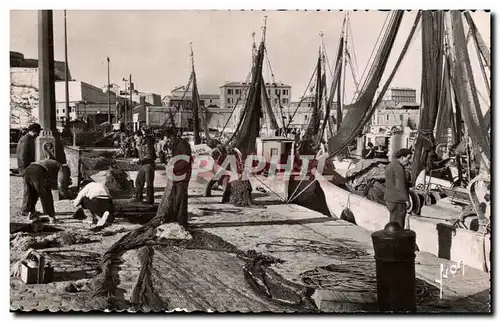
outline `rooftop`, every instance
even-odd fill
[[[223,85],[219,87],[221,88],[226,87],[243,87],[248,86],[251,84],[249,83],[241,82],[237,82],[231,81],[233,82],[227,82]],[[273,86],[275,85],[281,87],[291,87],[291,85],[288,85],[281,82],[272,83],[266,82],[266,86]]]
[[[288,141],[292,142],[295,140],[292,138],[281,136],[270,136],[268,137],[260,137],[258,138],[262,141]]]
[[[401,87],[391,87],[391,90],[406,90],[415,91],[417,90],[413,88]]]

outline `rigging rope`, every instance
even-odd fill
[[[329,151],[329,157],[346,148],[358,134],[362,127],[366,124],[373,114],[376,104],[371,104],[374,95],[386,64],[387,64],[389,52],[392,48],[398,30],[403,16],[403,12],[397,11],[391,16],[390,26],[386,31],[382,42],[374,62],[379,62],[376,64],[374,63],[366,80],[363,89],[367,88],[369,90],[363,90],[363,94],[355,104],[362,105],[362,109],[356,108],[351,111],[347,118],[351,118],[351,123],[356,122],[353,127],[348,126],[344,126],[343,131],[335,136],[330,144],[334,146],[334,151]],[[384,93],[381,93],[378,98],[379,102],[382,98]],[[388,87],[389,83],[386,82],[385,89]]]
[[[324,43],[322,38],[323,53],[325,57],[326,63],[326,64],[330,73],[330,78],[333,78],[333,74],[334,72],[331,67],[330,64],[327,53],[325,44]],[[338,46],[337,49],[336,51],[338,51]]]
[[[249,85],[247,87],[240,91],[240,95],[237,100],[221,132],[219,135],[219,138],[222,138],[224,131],[228,124],[231,119],[232,116],[240,101],[242,96],[243,96],[243,93],[248,94]],[[249,81],[252,72],[250,71],[245,81],[245,83],[246,85]]]
[[[181,106],[184,101],[185,96],[188,91],[190,86],[193,79],[193,75],[191,74],[185,91],[184,92],[182,98],[181,96],[181,100],[177,105],[174,114],[172,114],[172,112],[169,108],[169,113],[173,128],[174,127],[176,126],[175,121],[175,117],[177,114],[177,113],[181,108]],[[181,125],[182,127],[182,124]]]
[[[356,68],[356,74],[360,73],[359,72],[359,66],[357,58],[357,55],[355,49],[355,45],[353,37],[354,37],[354,34],[352,30],[350,20],[348,22],[348,32],[350,33],[352,48],[354,60]]]
[[[359,92],[359,82],[357,81],[355,71],[353,66],[351,57],[348,51],[346,51],[346,53],[351,71],[351,73],[353,77],[354,84],[356,89],[356,93]],[[355,94],[352,99],[351,104],[353,103],[356,97],[356,94]]]
[[[390,15],[390,12],[388,12],[383,25],[376,41],[373,48],[366,65],[360,78],[360,82],[364,77],[367,70],[368,66],[370,66],[370,62],[376,49],[385,27],[388,19]],[[365,80],[366,82],[366,79]],[[363,87],[364,89],[364,86]]]
[[[269,69],[268,72],[270,72],[275,89],[275,95],[276,93],[276,82],[275,77],[268,55],[267,49],[266,47],[264,48],[266,60],[268,64]],[[284,116],[283,112],[283,108],[281,98],[281,90],[279,90],[277,96],[278,94],[278,107],[280,112],[280,116],[283,121]],[[283,124],[284,126],[284,122],[282,122]]]
[[[316,74],[316,68],[315,68],[307,86],[303,95],[289,121],[288,122],[286,128],[285,126],[285,130],[287,130],[296,114],[298,109],[303,101],[306,97],[307,92],[311,84],[313,79]]]

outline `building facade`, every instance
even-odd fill
[[[38,67],[38,60],[34,59],[26,59],[22,53],[10,51],[10,128],[23,128],[34,122],[39,122],[38,104],[39,96],[38,90],[39,86]],[[65,79],[65,62],[54,61],[54,73],[56,81]],[[68,69],[69,78],[71,79],[71,74]]]
[[[108,94],[102,91],[102,89],[82,81],[68,81],[69,97],[70,119],[73,119],[84,116],[106,115],[106,120],[108,113]],[[64,81],[59,81],[55,83],[56,99],[56,118],[58,123],[65,120],[66,106],[66,90]],[[116,105],[120,98],[117,97],[115,93],[111,91],[110,94],[110,103],[112,118],[113,120],[116,115]]]
[[[228,82],[220,87],[220,103],[222,108],[233,108],[238,104],[244,102],[247,97],[247,90],[251,83],[237,82]],[[291,91],[291,86],[281,83],[265,83],[266,88],[271,105],[281,105],[286,106],[290,105]]]
[[[190,88],[186,88],[186,86],[180,86],[175,88],[171,91],[170,95],[166,95],[162,100],[162,104],[165,106],[172,107],[182,106],[182,108],[188,109],[192,109],[192,91]],[[205,94],[199,93],[200,101],[200,106],[210,108],[216,108],[220,107],[220,95],[216,94]]]
[[[394,101],[382,101],[380,105],[376,109],[372,117],[371,122],[371,127],[380,127],[407,126],[412,129],[416,129],[418,128],[420,113],[420,104],[416,103],[397,103]]]
[[[416,91],[415,89],[407,88],[402,88],[394,87],[389,90],[390,95],[389,99],[394,102],[397,103],[416,103]]]

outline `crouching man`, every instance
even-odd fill
[[[52,194],[52,190],[58,189],[58,179],[59,173],[62,168],[68,166],[51,159],[45,159],[32,163],[24,169],[23,184],[24,191],[23,198],[22,213],[29,214],[29,219],[34,221],[38,219],[35,210],[36,204],[39,197],[41,202],[44,214],[49,216],[50,222],[52,224],[56,223],[55,214],[54,203]]]
[[[95,182],[91,182],[83,187],[74,201],[74,207],[81,207],[81,208],[86,216],[85,222],[92,224],[96,224],[100,227],[111,224],[114,219],[114,207],[112,199],[108,189],[105,184]]]

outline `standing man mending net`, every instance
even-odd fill
[[[132,200],[132,202],[143,202],[143,193],[144,185],[146,185],[146,201],[143,203],[150,204],[154,204],[154,187],[155,165],[156,154],[154,144],[154,138],[148,134],[145,135],[141,130],[134,133],[134,139],[136,140],[140,166],[135,183],[136,187],[135,197]]]

